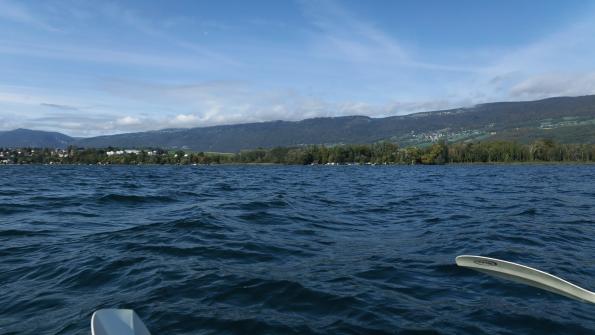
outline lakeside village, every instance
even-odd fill
[[[99,149],[88,149],[82,148],[70,147],[66,149],[36,148],[0,148],[0,164],[45,164],[49,165],[58,164],[75,164],[79,163],[88,164],[135,164],[136,160],[133,158],[141,158],[137,161],[146,161],[145,157],[169,157],[171,152],[163,150],[112,149],[103,150]],[[173,153],[173,158],[187,158],[191,155],[183,151]]]
[[[545,162],[595,162],[595,144],[562,144],[549,140],[539,140],[529,144],[502,141],[496,142],[461,142],[451,143],[441,140],[431,145],[423,147],[412,146],[403,148],[393,142],[381,142],[370,144],[343,144],[330,146],[320,145],[311,145],[295,147],[280,147],[265,149],[244,150],[237,153],[196,152],[177,150],[149,149],[130,149],[112,148],[102,149],[69,147],[65,149],[33,148],[0,148],[0,164],[8,165],[17,164],[42,164],[46,165],[67,164],[81,164],[104,165],[118,164],[129,165],[156,164],[190,165],[231,164],[280,164],[303,165],[340,165],[415,164],[482,163]]]

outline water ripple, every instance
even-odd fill
[[[229,166],[210,167],[130,166],[1,166],[0,170],[0,334],[88,334],[89,317],[94,310],[108,307],[135,308],[154,333],[189,334],[521,334],[595,333],[595,307],[531,288],[501,281],[458,268],[453,261],[456,255],[470,253],[508,259],[541,268],[588,287],[595,275],[595,166],[484,166],[333,167]]]

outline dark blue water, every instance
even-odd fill
[[[174,167],[20,166],[0,167],[0,334],[88,334],[91,313],[98,308],[135,308],[154,334],[522,334],[595,333],[595,307],[529,287],[499,280],[454,265],[455,255],[476,254],[507,259],[543,269],[585,287],[595,288],[595,166],[519,166],[288,167],[268,166]]]

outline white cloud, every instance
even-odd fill
[[[126,126],[137,125],[141,124],[141,120],[138,118],[130,116],[124,116],[126,117],[119,118],[116,120],[116,124],[119,126]]]
[[[595,12],[586,12],[583,17],[577,18],[574,23],[550,35],[496,57],[492,61],[480,74],[486,81],[475,89],[482,89],[490,100],[537,99],[556,96],[571,96],[595,94],[595,66],[592,61],[595,57],[595,45],[592,40],[595,35]]]
[[[192,114],[179,114],[174,117],[170,122],[171,124],[179,126],[186,126],[186,127],[194,125],[198,123],[199,119],[196,115]]]
[[[138,82],[112,81],[105,84],[106,90],[123,98],[129,99],[133,102],[147,103],[164,111],[179,111],[168,117],[167,112],[163,112],[160,117],[143,119],[141,123],[161,126],[168,125],[174,127],[189,127],[278,120],[286,120],[293,121],[316,117],[329,117],[355,115],[378,117],[397,115],[443,108],[457,107],[461,104],[469,105],[470,101],[458,99],[424,99],[417,101],[391,101],[375,104],[362,101],[332,101],[313,96],[305,95],[292,90],[281,90],[259,89],[245,83],[235,82],[206,82],[188,85],[168,85]]]
[[[550,72],[575,72],[594,68],[592,61],[595,56],[595,48],[592,42],[595,35],[595,13],[591,12],[580,18],[573,24],[557,32],[514,50],[496,59],[494,63],[485,70],[489,72],[494,72],[498,74],[516,72],[531,74]]]
[[[13,94],[9,90],[0,96],[0,108],[3,100],[9,100],[18,109],[0,111],[0,115],[9,116],[19,127],[63,131],[74,136],[89,136],[134,131],[141,131],[168,128],[182,128],[278,120],[294,121],[316,117],[330,117],[354,115],[381,117],[457,106],[466,101],[433,99],[387,101],[379,103],[372,103],[361,100],[336,100],[324,99],[317,95],[306,95],[295,90],[260,88],[245,83],[232,81],[211,81],[181,85],[170,85],[135,81],[109,80],[102,86],[105,91],[107,100],[100,101],[88,100],[85,107],[77,100],[62,96],[54,96],[49,93],[32,92],[28,94],[24,89],[22,94]],[[116,111],[127,110],[125,115],[114,115]],[[17,110],[29,111],[24,113]]]
[[[536,99],[555,96],[575,96],[595,94],[595,72],[590,73],[552,73],[534,76],[528,78],[513,86],[510,91],[511,96],[528,99]]]

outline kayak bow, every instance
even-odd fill
[[[94,312],[91,319],[91,331],[92,335],[150,335],[150,333],[138,315],[132,309],[101,309]]]

